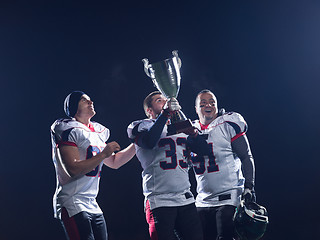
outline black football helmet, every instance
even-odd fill
[[[241,240],[257,240],[261,238],[265,233],[268,222],[268,216],[267,211],[265,207],[261,206],[254,202],[245,202],[243,199],[240,204],[237,208],[233,218],[234,223],[236,232],[239,236]]]

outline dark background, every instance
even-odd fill
[[[111,140],[117,140],[123,148],[129,144],[126,133],[126,126],[132,121],[144,118],[142,103],[145,96],[155,89],[143,70],[142,58],[148,58],[151,63],[171,57],[171,51],[177,49],[182,60],[182,83],[178,99],[188,117],[195,120],[194,101],[197,92],[204,88],[209,88],[217,95],[219,106],[243,114],[249,126],[248,136],[256,163],[256,182],[257,202],[269,209],[270,221],[264,240],[301,239],[317,239],[320,231],[320,224],[318,207],[320,182],[318,148],[319,136],[320,15],[320,2],[309,0],[179,1],[119,1],[114,2],[60,1],[11,1],[0,1],[0,52],[1,110],[1,166],[0,171],[1,195],[0,240],[35,239],[59,240],[65,238],[60,225],[53,219],[52,198],[55,188],[55,173],[51,158],[50,127],[54,120],[63,116],[63,100],[72,90],[83,90],[93,99],[97,113],[93,119],[107,126],[111,131]],[[104,167],[98,200],[105,214],[111,240],[147,240],[147,226],[144,218],[141,185],[141,166],[136,158],[117,171]]]

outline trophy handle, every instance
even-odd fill
[[[181,60],[178,55],[178,50],[173,50],[172,53],[173,56],[177,58],[177,63],[178,61],[179,68],[181,68],[182,64]]]
[[[147,76],[151,78],[152,78],[151,75],[150,70],[151,64],[150,66],[149,61],[147,58],[143,58],[145,59],[142,59],[142,61],[144,65],[144,70]]]

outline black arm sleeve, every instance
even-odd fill
[[[247,137],[243,135],[232,142],[231,144],[233,152],[237,154],[237,155],[240,159],[242,163],[242,168],[245,179],[245,188],[253,189],[254,185],[255,175],[255,171],[254,160],[252,155]]]
[[[165,110],[163,113],[159,115],[159,116],[152,127],[147,131],[139,132],[137,135],[136,141],[137,145],[138,145],[143,148],[152,149],[156,144],[160,137],[164,127],[168,119],[168,114]]]

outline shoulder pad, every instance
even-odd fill
[[[230,112],[221,116],[221,118],[224,120],[222,121],[228,124],[226,126],[232,127],[230,128],[233,129],[235,134],[237,135],[246,133],[247,129],[247,124],[244,119],[239,113],[234,112]]]
[[[237,123],[241,123],[246,124],[245,120],[244,119],[241,114],[234,112],[228,112],[224,114],[223,113],[222,117],[224,120],[225,121],[229,121]]]
[[[155,121],[156,120],[150,119],[144,119],[142,120],[138,120],[133,122],[128,126],[127,131],[129,138],[131,139],[137,136],[138,133],[149,129],[150,128],[151,128]]]
[[[52,123],[51,130],[54,132],[65,131],[65,130],[76,127],[81,127],[82,124],[74,120],[70,119],[62,119],[64,118],[56,120],[53,124]]]

